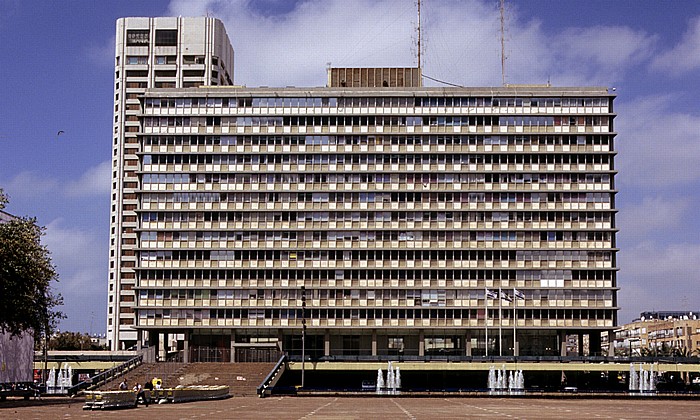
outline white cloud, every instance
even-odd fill
[[[89,60],[98,66],[103,67],[110,67],[114,65],[115,57],[115,39],[113,35],[112,37],[102,43],[98,43],[95,41],[86,47],[83,53]]]
[[[700,68],[700,17],[695,17],[689,21],[688,28],[681,41],[673,48],[658,55],[652,62],[652,69],[659,71],[666,72],[676,76],[686,72]]]
[[[48,196],[63,196],[71,198],[96,196],[109,194],[111,186],[111,161],[105,161],[97,165],[89,168],[76,180],[61,180],[41,175],[35,171],[23,171],[8,181],[2,186],[12,199],[34,200]]]
[[[5,192],[9,194],[11,199],[17,198],[20,199],[24,198],[27,199],[37,198],[53,191],[58,187],[58,182],[50,178],[40,176],[37,172],[31,171],[24,171],[19,173],[7,182],[3,187]]]
[[[651,234],[667,233],[675,229],[685,227],[684,218],[692,208],[692,201],[688,198],[671,198],[666,196],[658,195],[653,197],[644,197],[641,203],[625,207],[620,208],[617,218],[617,225],[620,229],[620,236],[626,238],[628,242],[632,238],[639,238]]]
[[[636,31],[627,27],[615,26],[598,26],[582,28],[570,28],[555,36],[549,48],[558,59],[562,68],[576,68],[582,70],[581,76],[590,81],[607,84],[620,79],[629,68],[649,58],[652,54],[656,39],[642,31]]]
[[[619,300],[622,304],[621,322],[627,322],[644,310],[697,310],[697,301],[698,279],[700,279],[700,267],[697,263],[700,259],[700,243],[680,243],[662,246],[652,242],[643,242],[620,253],[619,260],[621,270]]]
[[[78,228],[68,227],[63,219],[55,219],[46,226],[46,233],[41,242],[50,250],[54,264],[59,274],[59,281],[55,289],[64,296],[64,305],[60,309],[69,317],[61,323],[61,329],[77,330],[89,332],[91,322],[93,331],[102,330],[105,322],[105,313],[107,288],[108,244],[107,231],[98,233]]]
[[[622,186],[642,186],[647,189],[681,185],[700,180],[700,166],[697,161],[700,156],[700,117],[675,111],[670,108],[671,96],[639,98],[633,103],[618,103],[617,108],[616,129],[619,133],[617,140],[617,148],[620,153],[617,162],[620,173],[618,180]]]
[[[236,54],[235,83],[253,86],[263,85],[276,86],[318,86],[326,83],[325,70],[327,61],[336,67],[412,66],[416,64],[414,41],[416,14],[414,2],[393,0],[375,1],[310,0],[297,3],[294,9],[280,15],[267,16],[245,1],[216,1],[194,2],[175,0],[169,6],[172,15],[200,16],[210,12],[224,21]],[[545,34],[538,21],[523,22],[518,16],[517,8],[512,8],[509,13],[506,74],[508,83],[545,83],[550,76],[556,85],[608,84],[618,79],[632,67],[650,56],[656,38],[643,32],[620,26],[570,29],[558,34]],[[492,2],[471,0],[434,2],[424,8],[423,19],[424,70],[426,74],[439,79],[467,86],[497,86],[501,84],[499,12]]]
[[[105,161],[95,166],[90,168],[77,180],[68,182],[65,187],[65,192],[69,197],[82,196],[109,194],[111,186],[111,174],[112,170],[110,161]]]

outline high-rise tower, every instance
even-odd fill
[[[116,34],[112,171],[110,226],[110,245],[107,330],[110,347],[115,350],[127,348],[136,343],[135,318],[134,313],[135,297],[134,293],[137,237],[137,191],[139,183],[137,172],[140,146],[136,136],[140,129],[139,116],[141,109],[139,98],[148,88],[191,88],[201,86],[231,85],[233,77],[234,53],[222,21],[207,17],[161,17],[157,18],[131,17],[117,19]]]

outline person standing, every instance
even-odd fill
[[[136,401],[138,405],[138,401],[140,397],[146,406],[147,407],[149,406],[149,402],[147,398],[146,397],[145,392],[141,384],[137,383],[133,388],[133,390],[136,394]]]
[[[128,382],[126,378],[125,377],[121,383],[120,382],[119,389],[122,390],[127,390],[128,388]]]

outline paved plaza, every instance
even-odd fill
[[[129,418],[178,419],[380,419],[462,419],[466,418],[497,419],[700,419],[700,398],[694,400],[586,399],[529,399],[437,397],[433,398],[405,398],[387,397],[383,398],[327,397],[272,397],[264,399],[253,397],[237,397],[224,400],[177,404],[152,405],[135,409],[103,411],[82,411],[82,399],[71,400],[63,399],[36,401],[8,401],[0,404],[0,419],[124,419]]]

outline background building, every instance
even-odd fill
[[[661,312],[645,312],[641,314],[640,318],[615,330],[615,353],[637,356],[653,355],[700,356],[700,320],[697,316],[698,312],[668,311]]]
[[[110,255],[107,328],[107,337],[113,350],[128,348],[136,344],[135,317],[134,313],[136,277],[137,216],[138,198],[136,193],[139,183],[137,153],[140,149],[137,137],[140,128],[139,115],[141,108],[139,97],[148,88],[184,88],[205,85],[231,85],[233,76],[233,50],[223,25],[219,20],[205,17],[191,18],[174,17],[148,18],[135,17],[118,19],[116,26],[115,76],[113,136],[111,221],[110,226]]]
[[[168,349],[183,349],[186,358],[198,360],[247,360],[283,349],[291,354],[300,354],[302,325],[306,325],[306,352],[313,356],[545,355],[566,353],[569,335],[594,353],[600,353],[602,332],[613,330],[617,320],[616,277],[613,97],[606,88],[554,88],[546,86],[512,86],[501,88],[428,88],[415,81],[417,69],[329,69],[329,87],[315,88],[201,87],[197,89],[147,88],[134,110],[125,153],[116,166],[130,168],[117,183],[125,188],[115,195],[113,209],[125,209],[122,217],[115,217],[115,231],[122,235],[116,277],[120,279],[118,311],[123,345],[149,343],[164,356]]]

